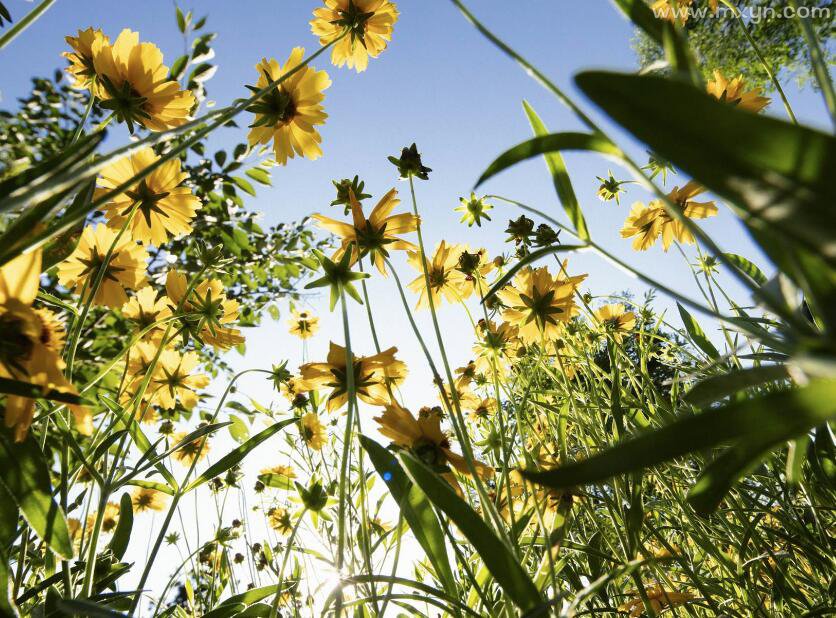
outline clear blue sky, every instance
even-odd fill
[[[527,98],[552,130],[576,130],[582,128],[568,111],[479,35],[447,0],[403,0],[397,3],[401,12],[390,48],[362,74],[334,68],[323,58],[316,67],[328,69],[333,81],[324,102],[330,117],[322,130],[324,157],[318,161],[295,160],[274,172],[274,188],[261,190],[247,205],[264,213],[265,222],[291,221],[318,210],[339,217],[341,210],[328,208],[334,192],[330,180],[360,174],[373,197],[368,207],[394,185],[408,198],[408,187],[396,181],[396,171],[385,159],[415,140],[432,172],[430,182],[418,182],[417,190],[428,243],[433,247],[439,239],[486,247],[492,256],[506,248],[502,243],[507,220],[521,213],[497,204],[492,223],[481,229],[461,226],[453,209],[491,160],[503,150],[531,135],[520,102]],[[635,69],[631,27],[608,0],[521,0],[517,1],[471,0],[471,8],[488,26],[591,110],[572,83],[572,75],[584,68]],[[168,64],[183,52],[183,41],[175,25],[172,1],[59,0],[40,21],[0,54],[0,108],[14,108],[13,98],[28,92],[29,78],[65,65],[59,54],[67,48],[62,37],[86,26],[100,27],[113,38],[126,26],[162,48]],[[210,98],[223,105],[246,93],[244,84],[256,81],[254,66],[263,56],[285,59],[294,45],[316,48],[308,23],[316,2],[200,0],[180,4],[200,16],[208,14],[207,30],[219,32],[214,44],[219,71],[208,84]],[[645,272],[689,295],[697,294],[682,259],[674,250],[665,255],[659,247],[643,254],[634,253],[618,233],[632,201],[648,197],[642,191],[632,188],[620,207],[597,200],[595,175],[603,176],[613,164],[591,155],[569,154],[566,161],[594,239]],[[412,372],[404,392],[410,409],[435,402],[427,369],[410,333],[392,281],[376,277],[369,283],[382,346],[398,345]],[[492,180],[484,189],[536,206],[565,221],[543,161],[530,161]],[[301,360],[301,344],[286,334],[285,311],[279,325],[267,319],[260,329],[248,332],[248,353],[243,359],[231,353],[236,367],[267,367],[287,357],[294,368]],[[640,294],[644,288],[592,254],[570,257],[570,272],[588,272],[587,288],[596,295],[630,289]],[[752,257],[770,272],[732,216],[722,208],[721,215],[704,223],[705,230],[726,250]],[[448,352],[454,365],[464,364],[471,356],[472,333],[461,309],[446,307],[441,312]],[[309,360],[324,358],[329,334],[341,344],[342,332],[338,314],[329,315],[324,299],[312,299],[311,308],[322,316],[322,332],[309,344]],[[810,90],[798,93],[791,84],[788,93],[799,118],[820,124],[824,116],[818,95]],[[358,353],[373,352],[363,309],[352,307],[352,339]],[[267,383],[256,378],[240,390],[267,404],[274,398]],[[245,139],[245,129],[228,129],[214,138],[216,144],[231,145]],[[25,0],[5,0],[16,19],[34,5]],[[402,260],[396,260],[404,282],[416,276]],[[645,159],[640,145],[623,141],[637,158]],[[418,322],[427,334],[431,328],[425,313]],[[782,114],[781,106],[773,104],[769,113]],[[668,311],[668,317],[679,327],[679,318]],[[688,179],[678,178],[667,185],[682,184]],[[596,109],[592,114],[609,126]]]

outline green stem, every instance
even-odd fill
[[[43,14],[48,9],[54,4],[56,0],[41,0],[43,1],[11,28],[0,38],[0,49],[5,47]]]

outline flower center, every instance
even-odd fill
[[[169,195],[169,192],[154,193],[149,187],[145,178],[133,189],[126,191],[126,195],[132,200],[132,204],[123,210],[122,216],[127,216],[134,207],[137,207],[144,217],[147,225],[151,228],[151,213],[156,211],[160,216],[168,218],[168,214],[157,204],[163,199]]]

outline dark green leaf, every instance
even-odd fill
[[[82,399],[77,395],[56,390],[50,390],[45,392],[41,385],[18,381],[13,379],[0,377],[0,393],[20,396],[35,399],[45,399],[70,404],[79,404],[83,403]]]
[[[236,465],[252,450],[263,442],[288,425],[295,422],[296,418],[290,418],[278,422],[254,436],[238,447],[227,454],[214,464],[210,466],[186,488],[186,492],[190,491],[219,475],[224,473],[231,468]]]
[[[745,441],[728,449],[707,465],[694,486],[688,493],[687,499],[696,512],[702,515],[706,515],[714,511],[728,492],[739,479],[756,466],[759,460],[768,449],[757,442],[749,442]]]
[[[81,616],[95,618],[126,618],[127,614],[120,613],[103,605],[88,600],[74,599],[59,599],[57,603],[58,608],[67,615],[72,616]]]
[[[455,493],[451,486],[425,465],[407,453],[399,453],[398,458],[410,479],[421,488],[429,500],[452,520],[478,553],[487,568],[505,594],[523,611],[532,610],[544,602],[528,574],[505,544],[500,540],[477,513]]]
[[[765,449],[782,443],[836,417],[836,380],[817,380],[804,387],[732,403],[681,419],[663,428],[647,432],[588,459],[547,471],[523,471],[523,475],[536,483],[559,489],[604,481],[614,476],[646,468],[690,453],[717,446],[731,440],[744,440],[749,444],[757,443]]]
[[[171,66],[170,72],[169,76],[171,80],[177,81],[181,78],[187,66],[189,59],[188,55],[180,55],[174,62]]]
[[[836,185],[831,178],[836,165],[836,139],[832,136],[804,127],[737,109],[683,82],[654,76],[640,76],[601,72],[587,72],[576,76],[577,85],[613,118],[656,152],[682,169],[713,192],[728,200],[750,229],[773,231],[788,243],[794,243],[822,256],[832,267],[836,262]],[[683,118],[699,119],[693,122],[683,122]]]
[[[409,480],[393,454],[376,442],[365,436],[359,436],[360,443],[368,454],[376,470],[384,481],[414,535],[426,554],[436,572],[437,577],[448,594],[457,595],[455,578],[451,569],[443,532],[436,516],[424,493]]]
[[[682,305],[677,302],[677,306],[681,317],[689,337],[693,343],[699,347],[707,356],[713,360],[717,360],[720,356],[719,352],[709,339],[698,323],[693,317]]]
[[[766,277],[758,267],[750,261],[742,256],[730,253],[726,253],[723,255],[741,271],[752,279],[756,283],[763,286],[767,281]]]
[[[116,528],[110,542],[109,547],[117,560],[121,560],[125,553],[130,540],[133,524],[133,511],[132,500],[130,494],[126,492],[122,494],[120,501],[120,510]]]
[[[579,239],[586,241],[590,240],[589,232],[562,156],[558,150],[543,154],[548,168],[552,176],[553,182],[560,201],[576,232]],[[523,106],[535,136],[542,137],[549,134],[545,125],[532,107],[524,100]]]
[[[736,370],[709,377],[694,385],[684,397],[687,401],[697,406],[705,406],[738,393],[742,393],[745,389],[780,380],[786,380],[788,376],[786,367],[782,365],[766,365]]]
[[[586,133],[570,132],[563,132],[546,135],[529,139],[506,151],[491,163],[474,186],[477,187],[496,174],[525,160],[548,153],[569,150],[591,151],[614,157],[621,158],[622,154],[620,150],[606,138]]]
[[[0,481],[19,507],[23,516],[32,529],[54,553],[63,558],[73,558],[73,548],[64,514],[52,498],[52,489],[49,472],[44,456],[31,434],[23,442],[14,442],[6,429],[0,433]]]

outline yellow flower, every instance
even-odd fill
[[[473,348],[476,358],[475,362],[477,372],[491,376],[493,371],[497,370],[500,376],[504,374],[499,367],[505,363],[510,362],[511,354],[520,346],[518,326],[503,322],[498,325],[494,322],[481,320],[479,324],[480,339],[476,343]]]
[[[692,594],[667,591],[660,586],[647,588],[645,592],[655,613],[659,613],[664,609],[681,605],[694,598]],[[629,612],[630,617],[638,617],[644,615],[644,603],[638,591],[635,590],[627,594],[632,598],[618,607],[618,611]]]
[[[324,99],[323,91],[332,85],[326,71],[316,71],[312,66],[303,66],[247,109],[256,115],[247,138],[250,146],[266,144],[273,140],[274,159],[281,165],[287,164],[287,158],[294,158],[296,154],[312,160],[319,158],[323,154],[320,147],[321,137],[314,126],[324,124],[327,116],[321,104]],[[296,46],[283,67],[274,59],[264,59],[255,67],[260,76],[255,87],[247,86],[254,92],[259,91],[301,63],[304,55],[304,49]]]
[[[770,102],[769,98],[761,96],[761,90],[757,88],[748,91],[744,91],[743,75],[740,75],[730,81],[726,79],[719,70],[714,70],[714,80],[709,80],[706,86],[707,92],[719,100],[742,109],[756,113],[768,106]]]
[[[289,333],[303,340],[311,338],[318,330],[319,326],[319,318],[306,311],[299,312],[294,310],[291,317],[287,322],[290,328]]]
[[[621,232],[623,238],[635,237],[633,243],[634,250],[645,250],[652,246],[661,235],[663,248],[666,252],[675,240],[681,242],[690,244],[694,243],[694,237],[684,224],[670,216],[664,208],[661,201],[653,201],[647,206],[639,202],[634,204]],[[686,217],[693,219],[701,219],[716,215],[718,210],[714,202],[696,202],[691,199],[706,190],[696,182],[692,180],[681,188],[675,187],[667,196],[668,200]]]
[[[120,513],[120,506],[113,502],[108,502],[105,507],[102,518],[102,523],[101,528],[102,532],[107,533],[113,532],[117,526]],[[95,514],[91,517],[95,522]]]
[[[396,384],[403,380],[406,374],[406,365],[394,358],[398,348],[393,347],[372,356],[353,356],[354,387],[358,398],[367,403],[374,405],[385,405],[390,399],[386,385],[387,379]],[[348,400],[346,349],[331,341],[326,363],[308,363],[300,367],[300,378],[296,384],[297,389],[308,391],[326,387],[331,389],[326,406],[329,413],[339,410]]]
[[[181,161],[176,158],[166,162],[139,182],[132,185],[122,193],[116,195],[102,207],[110,227],[118,229],[123,225],[132,209],[137,207],[128,229],[129,234],[135,241],[160,246],[171,237],[177,237],[188,233],[193,229],[190,224],[201,204],[199,200],[188,187],[182,185],[189,175],[181,170]],[[118,160],[103,169],[99,178],[96,196],[100,196],[123,184],[140,172],[161,159],[151,148],[145,147],[131,155]]]
[[[164,409],[173,409],[178,401],[186,409],[191,410],[198,402],[198,396],[196,392],[206,387],[210,381],[209,377],[203,374],[192,373],[200,361],[197,353],[190,351],[182,355],[173,350],[163,350],[159,357],[157,368],[149,386],[155,403]]]
[[[354,195],[353,191],[349,191],[349,197],[353,218],[353,225],[318,214],[313,215],[321,227],[339,236],[342,240],[341,246],[335,256],[336,261],[348,250],[352,251],[351,265],[355,264],[359,259],[368,255],[381,273],[386,274],[385,259],[389,257],[389,250],[415,250],[416,246],[408,241],[398,238],[398,234],[404,234],[417,230],[419,219],[415,214],[403,213],[390,216],[391,211],[400,203],[397,192],[394,188],[384,195],[372,211],[369,218],[365,217],[361,205]]]
[[[541,339],[552,340],[558,337],[562,328],[578,311],[574,298],[579,284],[585,279],[587,275],[568,277],[564,274],[568,263],[564,261],[558,274],[553,277],[545,266],[535,270],[529,267],[522,268],[514,279],[513,284],[500,290],[497,295],[503,304],[502,318],[506,321],[519,326],[519,338],[527,344],[538,343]]]
[[[209,449],[209,442],[205,435],[187,443],[176,450],[172,455],[181,465],[191,465],[195,460],[199,461],[207,456]],[[178,444],[185,439],[188,434],[184,432],[179,432],[172,435],[171,440],[171,445],[173,446]]]
[[[460,198],[460,205],[453,210],[456,212],[461,212],[462,216],[459,222],[466,223],[470,228],[474,223],[480,228],[482,219],[491,221],[491,217],[486,213],[494,207],[486,202],[484,197],[477,197],[473,191],[468,199],[464,197]]]
[[[284,536],[288,536],[292,531],[293,527],[293,523],[291,519],[290,513],[287,509],[275,507],[268,510],[268,522],[271,528]]]
[[[59,355],[63,342],[63,329],[51,311],[33,309],[32,305],[38,293],[42,263],[42,254],[40,249],[17,257],[0,268],[0,357],[0,377],[19,381],[38,386],[44,394],[53,391],[74,395],[78,393],[63,375],[64,364]],[[6,427],[14,428],[15,441],[24,441],[34,417],[35,400],[27,397],[9,394],[6,398],[4,417]],[[82,435],[90,435],[93,429],[91,413],[82,405],[67,405],[74,416],[76,428]]]
[[[182,311],[200,318],[199,331],[191,333],[204,343],[220,349],[228,349],[245,341],[239,330],[227,326],[237,320],[239,315],[239,304],[236,300],[227,298],[223,285],[220,281],[213,279],[203,280],[193,289],[188,299],[184,299],[188,287],[185,275],[172,270],[167,273],[166,289],[173,310],[179,306]]]
[[[310,23],[313,34],[320,37],[320,44],[324,46],[338,37],[348,28],[348,33],[333,46],[331,56],[332,63],[341,68],[344,64],[360,73],[367,68],[369,56],[375,58],[386,48],[391,38],[394,25],[399,15],[396,5],[388,0],[324,0],[325,6],[314,10],[314,18]]]
[[[594,312],[594,316],[604,330],[606,332],[611,334],[616,342],[620,342],[625,334],[630,332],[636,326],[636,318],[634,313],[625,310],[625,306],[620,303],[603,305]]]
[[[260,475],[274,475],[284,477],[291,480],[297,478],[296,472],[292,466],[280,465],[267,468],[261,469]]]
[[[97,80],[96,95],[102,99],[101,107],[114,111],[117,120],[126,122],[130,131],[134,131],[134,124],[138,124],[152,131],[162,131],[182,125],[187,121],[195,101],[192,92],[180,89],[178,83],[169,78],[169,69],[163,63],[163,56],[158,47],[151,43],[140,43],[138,33],[124,29],[111,46],[104,38],[97,39],[92,43],[93,62]]]
[[[373,419],[378,423],[380,433],[391,440],[396,445],[409,450],[418,458],[428,465],[435,467],[449,465],[461,474],[470,475],[464,458],[451,450],[449,438],[443,433],[440,426],[441,418],[437,412],[429,408],[422,408],[417,419],[406,409],[396,404],[385,405],[385,413]],[[481,479],[490,479],[494,473],[493,469],[483,463],[474,460],[474,466]],[[456,487],[455,480],[451,473],[446,473],[442,475]]]
[[[125,289],[137,289],[146,279],[146,269],[147,251],[141,246],[136,244],[127,234],[123,234],[114,247],[99,287],[93,299],[93,304],[117,308],[123,306],[128,299]],[[70,289],[74,288],[76,293],[88,295],[98,272],[108,251],[116,238],[117,232],[102,224],[85,227],[75,251],[58,266],[58,279],[60,284]]]
[[[635,201],[621,231],[622,238],[633,238],[632,248],[637,251],[643,251],[653,246],[661,233],[663,209],[657,202],[653,202],[649,205]]]
[[[496,399],[490,398],[483,398],[474,405],[469,406],[469,417],[471,421],[478,422],[487,419],[498,411],[498,407]]]
[[[165,295],[160,296],[156,290],[149,285],[142,288],[122,307],[122,314],[127,318],[135,322],[140,331],[154,324],[171,316],[170,301]],[[161,324],[155,327],[144,336],[150,340],[159,344],[166,326]]]
[[[458,270],[459,259],[465,248],[460,245],[448,245],[443,239],[436,248],[432,258],[427,260],[427,272],[429,280],[430,293],[435,307],[440,305],[442,297],[452,303],[458,302],[472,293],[472,287],[468,286],[464,274]],[[420,294],[416,309],[429,307],[429,297],[423,271],[421,252],[413,251],[408,254],[408,263],[421,274],[408,285],[409,289]]]
[[[310,449],[317,451],[321,450],[325,443],[327,438],[327,432],[324,426],[320,421],[316,413],[310,412],[302,416],[300,420],[300,432],[305,443]]]
[[[65,69],[74,88],[82,89],[93,89],[96,76],[96,72],[94,67],[93,52],[94,45],[98,47],[109,44],[109,39],[101,30],[90,27],[85,30],[78,30],[77,36],[65,36],[65,40],[74,50],[70,52],[63,52],[62,56],[68,60],[70,65]]]
[[[166,503],[166,494],[158,490],[151,488],[139,487],[132,493],[132,499],[133,507],[135,512],[142,512],[147,510],[162,511]]]

